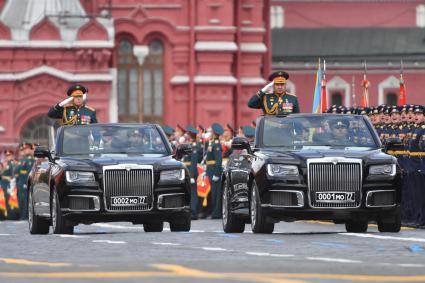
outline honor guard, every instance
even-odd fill
[[[300,112],[298,100],[295,94],[291,94],[286,91],[286,83],[289,77],[288,73],[281,71],[275,72],[270,75],[269,78],[270,83],[260,90],[249,100],[248,105],[250,108],[261,109],[263,110],[263,114],[268,115],[283,115]]]
[[[15,169],[15,175],[18,192],[18,196],[20,216],[20,220],[26,220],[28,217],[28,205],[27,207],[28,194],[27,183],[29,174],[31,170],[35,160],[33,156],[33,145],[29,143],[24,143],[22,146],[22,156],[19,162],[17,167]]]
[[[76,84],[69,87],[67,94],[69,98],[55,105],[49,109],[48,114],[49,118],[62,119],[63,125],[80,125],[97,123],[96,113],[95,109],[85,105],[85,100],[87,93],[87,88],[80,84]]]
[[[208,143],[206,143],[205,158],[206,168],[206,172],[211,184],[212,200],[212,211],[211,215],[213,219],[217,219],[221,218],[221,200],[220,183],[222,171],[222,149],[221,144],[218,137],[224,133],[223,128],[218,123],[214,123],[211,127],[212,132],[211,133],[212,135]]]
[[[198,206],[199,206],[197,190],[197,185],[196,181],[198,177],[198,170],[197,166],[202,160],[203,155],[202,154],[202,146],[197,143],[196,138],[198,131],[192,125],[188,125],[185,130],[186,142],[192,146],[192,151],[190,154],[186,155],[182,158],[182,162],[185,164],[189,171],[190,176],[191,190],[191,216],[193,220],[198,219]]]

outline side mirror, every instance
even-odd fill
[[[51,161],[52,160],[52,156],[50,151],[46,147],[42,146],[38,146],[35,148],[34,155],[35,157],[40,158],[47,158]]]
[[[385,152],[390,151],[401,151],[405,150],[405,146],[400,138],[386,138],[383,143]]]
[[[235,150],[241,150],[245,149],[249,152],[251,152],[251,147],[249,142],[246,138],[242,137],[235,137],[232,142],[232,149]]]
[[[178,144],[176,151],[175,158],[179,160],[185,155],[192,153],[192,146],[189,144],[180,144],[179,146]]]

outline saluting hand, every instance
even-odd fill
[[[273,81],[271,82],[264,87],[263,87],[261,91],[264,93],[269,93],[274,92],[269,90],[273,87],[274,84]]]

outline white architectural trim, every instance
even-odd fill
[[[330,80],[326,83],[326,92],[328,107],[330,103],[330,97],[329,90],[343,90],[344,92],[345,100],[344,105],[345,107],[349,107],[351,106],[350,99],[350,84],[340,77],[339,76],[335,76]]]
[[[149,46],[145,45],[135,45],[133,48],[133,53],[137,58],[138,62],[140,66],[143,65],[144,61],[146,57],[149,53]]]
[[[263,43],[241,43],[240,45],[240,49],[242,52],[257,53],[265,53],[267,50],[267,48],[265,44]]]
[[[195,76],[194,81],[197,84],[229,84],[233,85],[237,83],[237,79],[235,77],[231,76]]]
[[[240,80],[241,84],[244,85],[265,85],[267,83],[266,80],[260,77],[241,77]]]
[[[189,83],[190,79],[189,76],[177,75],[173,77],[172,77],[170,81],[171,84],[176,85],[181,84],[185,84]]]
[[[43,65],[39,67],[29,70],[23,72],[15,73],[0,73],[0,81],[15,81],[24,80],[41,74],[45,74],[62,79],[66,81],[74,82],[79,81],[77,82],[94,81],[113,81],[113,78],[111,74],[103,73],[82,73],[78,74],[66,72],[55,68]]]
[[[115,68],[111,68],[110,70],[110,74],[112,78],[112,82],[110,95],[109,104],[109,123],[117,123],[118,121],[118,82],[117,69]]]
[[[237,46],[234,42],[226,41],[199,41],[195,43],[195,50],[198,51],[235,51],[237,50]]]
[[[261,27],[242,27],[241,26],[240,31],[244,33],[244,32],[247,33],[265,33],[266,31],[266,29]]]
[[[0,48],[46,48],[50,49],[63,48],[114,48],[114,42],[110,41],[98,41],[94,40],[74,41],[69,42],[65,41],[55,40],[30,40],[26,41],[10,40],[0,40]]]
[[[195,26],[195,30],[198,31],[235,31],[236,29],[236,27],[234,26]]]
[[[190,30],[190,26],[177,26],[176,29],[180,31],[189,31]]]
[[[392,88],[392,89],[397,88],[399,88],[400,84],[400,80],[398,79],[394,76],[389,76],[389,77],[382,81],[378,84],[378,105],[384,104],[385,103],[385,99],[384,94],[385,96],[385,89]]]

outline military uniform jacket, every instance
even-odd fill
[[[248,105],[250,108],[261,109],[263,110],[263,114],[268,115],[278,115],[296,113],[300,112],[298,100],[296,96],[288,93],[279,96],[278,94],[272,93],[264,93],[260,90],[249,100]]]
[[[3,171],[1,174],[1,178],[0,182],[1,186],[5,189],[8,188],[11,180],[14,176],[14,166],[13,161],[9,161],[7,164],[7,166]]]
[[[184,156],[182,160],[188,169],[190,174],[190,178],[194,178],[196,180],[198,176],[197,164],[202,160],[202,147],[201,147],[196,143],[192,143],[192,153]]]
[[[62,107],[57,104],[49,109],[48,115],[50,118],[61,119],[64,125],[80,125],[97,123],[96,113],[95,109],[88,106],[84,105],[80,107],[77,107],[73,105],[67,105]]]
[[[206,172],[208,176],[215,176],[220,177],[222,172],[222,149],[220,141],[216,139],[207,143],[205,155],[206,167]]]
[[[15,170],[15,175],[16,181],[18,186],[26,184],[28,177],[29,174],[35,161],[35,159],[31,156],[26,156],[20,160],[18,166],[15,167],[14,172]]]

